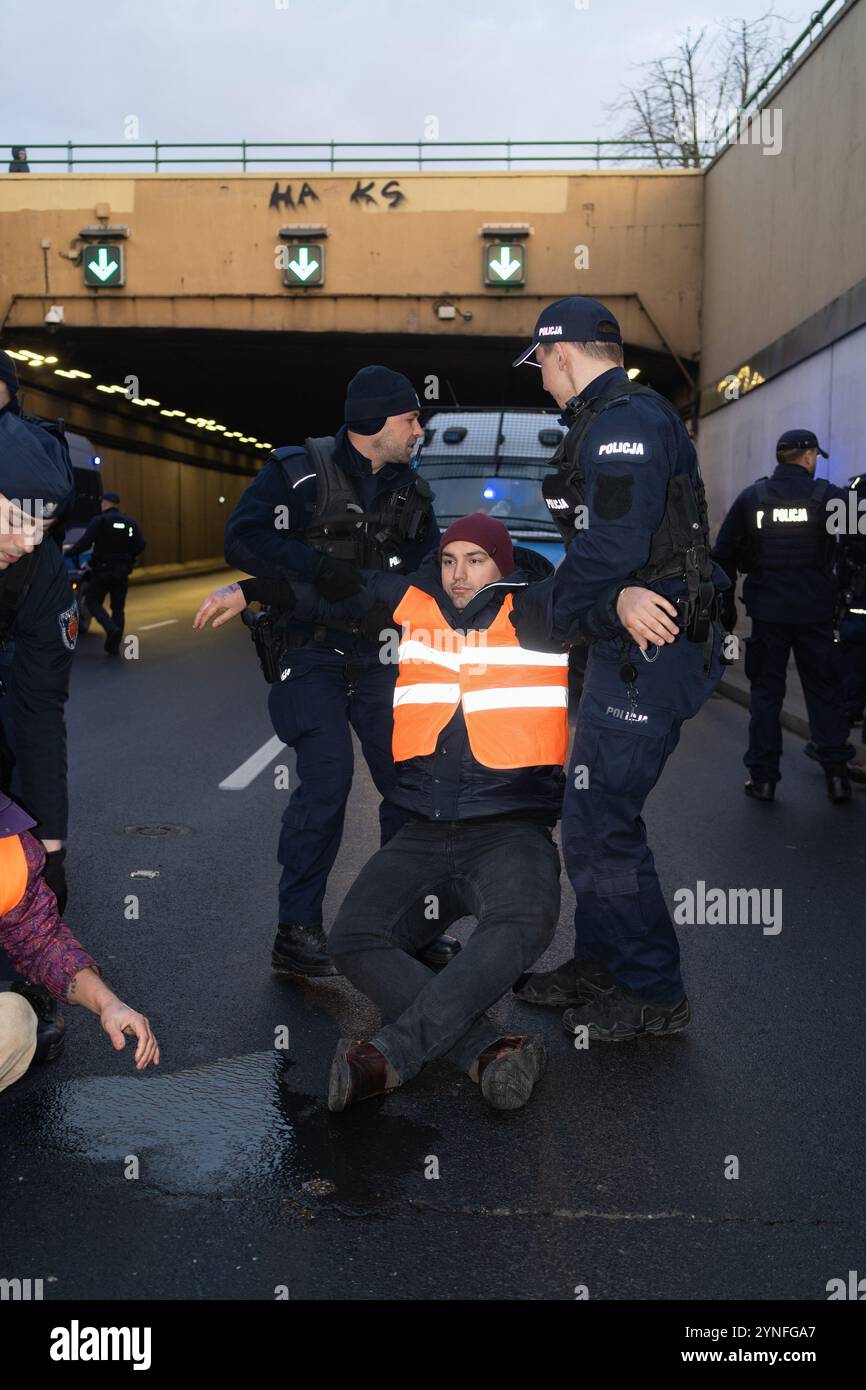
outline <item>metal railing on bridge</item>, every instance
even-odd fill
[[[696,153],[702,165],[737,137],[738,124],[761,107],[769,93],[799,59],[832,12],[839,12],[855,0],[828,0],[812,14],[808,24],[744,100],[735,118],[709,139],[689,143],[686,158],[682,140],[637,139],[453,141],[425,140],[378,142],[345,141],[293,142],[280,141],[146,142],[91,143],[74,141],[49,144],[19,142],[18,148],[27,148],[28,165],[44,171],[151,166],[154,172],[183,168],[191,172],[237,165],[241,171],[283,172],[288,169],[371,170],[382,167],[422,170],[438,166],[520,169],[546,165],[569,166],[696,167]],[[17,148],[12,142],[0,142],[0,148]]]
[[[598,168],[615,164],[657,165],[659,148],[674,164],[677,160],[677,143],[646,140],[505,140],[495,141],[451,141],[429,140],[380,142],[340,141],[303,142],[261,141],[103,143],[27,144],[28,164],[48,172],[63,168],[67,171],[148,166],[155,172],[182,169],[193,171],[217,165],[222,171],[235,164],[242,171],[281,172],[288,169],[335,170],[342,168],[372,170],[384,165],[421,170],[435,166],[482,166],[511,169],[543,165],[588,165]],[[706,156],[713,154],[713,147],[707,142]]]

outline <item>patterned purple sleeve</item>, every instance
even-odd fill
[[[0,917],[0,942],[18,971],[28,979],[42,985],[57,999],[66,1000],[70,985],[75,975],[84,968],[92,967],[102,974],[96,962],[77,941],[59,916],[56,898],[42,877],[45,855],[44,847],[31,833],[25,832],[21,837],[28,868],[28,879],[24,894],[14,909]]]

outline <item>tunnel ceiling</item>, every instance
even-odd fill
[[[164,406],[208,418],[275,444],[298,442],[307,434],[330,433],[340,424],[346,383],[360,367],[377,362],[405,372],[414,382],[425,405],[425,378],[439,377],[439,405],[552,406],[541,387],[540,373],[528,367],[514,370],[509,365],[526,339],[474,337],[366,334],[284,334],[174,330],[80,330],[63,328],[55,333],[9,333],[1,345],[55,355],[64,369],[76,368],[92,373],[93,382],[83,384],[49,375],[49,368],[21,372],[26,382],[53,388],[90,405],[110,403],[140,421],[142,412],[117,396],[107,397],[95,390],[96,382],[121,385],[128,374],[139,378],[139,394],[156,399]],[[679,402],[683,396],[683,378],[668,354],[626,347],[626,365],[641,367],[640,380]]]

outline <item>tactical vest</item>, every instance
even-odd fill
[[[739,567],[745,572],[752,570],[777,570],[793,568],[829,569],[833,554],[834,539],[827,529],[826,499],[830,486],[826,479],[815,480],[810,496],[796,498],[777,497],[770,494],[767,477],[758,480],[748,503],[745,544]]]
[[[652,537],[649,559],[643,567],[628,577],[649,585],[666,578],[681,577],[687,581],[690,608],[695,605],[703,618],[708,617],[714,594],[712,562],[710,558],[709,527],[704,487],[697,464],[695,478],[686,473],[674,475],[669,481],[664,514]],[[632,382],[612,385],[607,392],[569,412],[577,417],[550,461],[559,471],[544,478],[542,488],[546,503],[567,548],[576,534],[575,516],[578,509],[586,505],[586,478],[580,463],[580,450],[590,428],[603,412],[635,395],[652,397],[661,404],[669,417],[675,414],[669,402],[652,389]]]
[[[434,597],[412,585],[394,611],[394,620],[404,626],[399,651],[399,670],[394,692],[393,754],[395,762],[434,754],[438,738],[460,706],[472,755],[482,766],[500,769],[563,765],[568,751],[568,654],[533,651],[521,646],[509,617],[513,609],[513,595],[507,594],[491,626],[465,634],[450,627]]]
[[[131,566],[133,558],[132,552],[133,530],[130,518],[118,511],[109,510],[103,514],[100,527],[95,539],[91,564],[93,568],[120,566],[120,562],[126,562]]]
[[[305,448],[316,473],[316,500],[314,514],[304,533],[306,543],[336,559],[352,561],[361,568],[379,569],[395,572],[403,568],[405,543],[421,539],[429,526],[432,513],[432,494],[428,482],[409,466],[394,489],[380,498],[375,511],[365,512],[350,478],[334,457],[335,437],[306,438]]]

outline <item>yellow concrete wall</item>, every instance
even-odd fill
[[[472,334],[527,335],[543,302],[573,292],[605,296],[622,319],[625,337],[635,345],[660,348],[660,338],[631,295],[638,294],[676,352],[690,358],[698,349],[702,236],[702,179],[698,172],[636,170],[627,172],[517,173],[282,174],[276,182],[298,199],[305,178],[318,197],[300,208],[270,207],[274,175],[11,175],[0,180],[0,327],[40,326],[48,303],[63,303],[70,326],[189,327],[280,330],[454,332],[433,313],[433,302],[446,297],[472,313]],[[83,226],[94,224],[104,203],[110,223],[129,225],[126,289],[84,290],[82,269],[62,255]],[[483,290],[481,224],[489,221],[530,223],[528,285],[511,293]],[[285,290],[274,262],[280,226],[292,223],[326,223],[327,283],[322,290]],[[380,190],[393,176],[406,201],[390,209]],[[366,207],[350,200],[360,178],[378,204]],[[589,269],[575,269],[575,246],[588,247]]]
[[[804,321],[866,276],[866,4],[854,4],[781,88],[771,104],[782,111],[782,149],[778,155],[765,155],[759,145],[733,145],[706,174],[701,381],[706,386],[748,362],[751,355]]]

